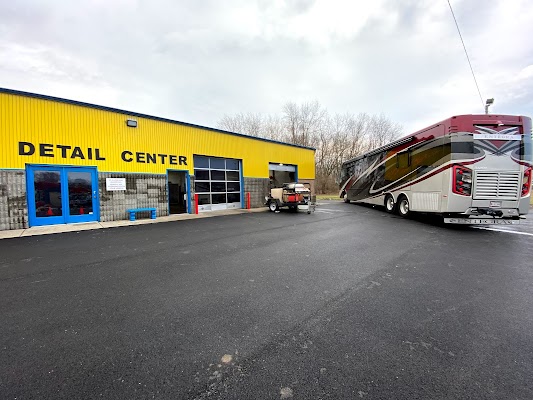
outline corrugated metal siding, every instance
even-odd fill
[[[187,169],[193,174],[193,154],[202,154],[221,157],[243,159],[243,176],[268,178],[268,162],[275,162],[298,165],[299,179],[315,179],[314,151],[275,143],[271,143],[174,123],[139,117],[129,117],[138,121],[138,128],[130,128],[125,125],[129,115],[94,108],[13,94],[0,93],[0,134],[3,141],[0,152],[0,168],[24,169],[26,163],[37,164],[88,165],[98,167],[99,171],[122,172],[165,173],[167,169]],[[167,157],[166,164],[150,163],[124,162],[121,158],[121,152],[125,151],[173,155],[187,157],[187,166],[170,165]],[[87,148],[93,148],[93,160],[67,157],[63,159],[61,149],[54,146],[63,145],[81,148],[87,158]],[[20,156],[18,152],[19,142],[29,142],[35,145],[37,153],[30,156]],[[53,157],[43,157],[38,154],[39,143],[54,144]],[[105,161],[94,160],[96,147],[100,150],[100,155],[105,157]]]
[[[514,200],[518,199],[520,187],[520,173],[515,171],[504,172],[482,171],[476,171],[475,175],[474,194],[473,199],[489,199]]]

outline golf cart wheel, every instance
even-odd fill
[[[386,212],[390,213],[394,213],[396,210],[396,204],[392,195],[388,194],[385,198],[384,206],[385,205]]]
[[[273,201],[270,201],[268,207],[269,205],[269,210],[272,212],[278,211],[279,209],[279,207],[276,201],[275,200],[271,200]]]
[[[404,217],[404,218],[409,216],[410,212],[410,206],[408,198],[404,195],[402,195],[399,200],[398,203],[398,212],[400,216]]]

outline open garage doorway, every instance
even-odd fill
[[[292,165],[281,164],[269,163],[269,172],[270,182],[271,188],[278,188],[282,187],[284,183],[296,182],[297,180],[296,166]]]
[[[182,171],[168,170],[168,182],[169,204],[169,213],[174,214],[187,213],[189,209],[188,192],[189,183],[188,182],[188,171]]]

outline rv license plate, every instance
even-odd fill
[[[489,225],[498,224],[505,225],[516,224],[520,224],[520,220],[498,219],[482,219],[476,218],[478,219],[472,218],[444,218],[445,223],[459,224],[480,225]]]
[[[501,207],[501,202],[499,201],[490,201],[490,207],[493,208],[497,208]]]

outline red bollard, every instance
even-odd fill
[[[247,207],[245,208],[250,209],[251,209],[251,193],[249,192],[247,192]]]
[[[198,203],[198,194],[196,194],[194,195],[195,203],[195,214],[199,214]]]

